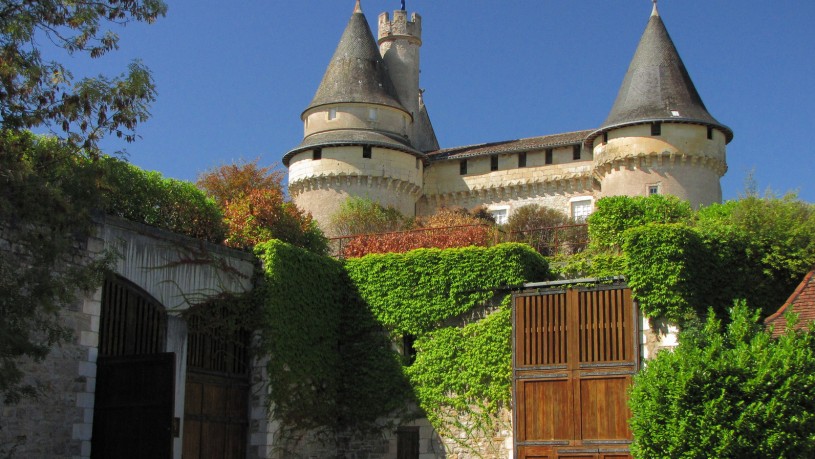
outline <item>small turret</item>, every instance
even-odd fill
[[[733,137],[732,130],[711,116],[698,93],[659,14],[655,2],[652,13],[610,113],[602,126],[587,137],[586,146],[594,148],[595,174],[601,182],[602,196],[623,195],[645,195],[657,193],[671,194],[691,202],[695,207],[721,201],[720,177],[726,172],[725,146]]]
[[[420,48],[422,44],[422,17],[414,12],[409,19],[406,11],[402,9],[394,11],[392,21],[388,13],[381,13],[379,17],[379,36],[378,41],[380,52],[383,58],[398,99],[411,115],[413,122],[408,130],[408,136],[411,143],[416,149],[424,152],[437,150],[439,146],[422,99],[420,88]]]

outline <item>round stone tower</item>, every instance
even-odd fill
[[[726,171],[726,146],[733,138],[733,131],[708,113],[659,15],[654,1],[653,11],[610,113],[603,126],[586,137],[586,147],[592,148],[594,153],[595,174],[601,185],[601,196],[669,194],[688,201],[695,207],[721,202],[722,196],[720,178]]]
[[[301,144],[284,155],[283,164],[289,168],[289,192],[298,207],[309,212],[331,236],[329,225],[332,216],[349,196],[370,198],[386,206],[393,206],[406,216],[415,216],[415,204],[421,194],[424,154],[409,140],[414,115],[400,100],[400,93],[394,86],[358,0],[354,11],[314,98],[301,116],[304,123],[304,138]]]

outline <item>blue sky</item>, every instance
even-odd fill
[[[260,158],[262,165],[278,164],[283,154],[303,140],[300,114],[311,100],[354,7],[354,0],[270,0],[216,1],[168,0],[169,14],[152,25],[133,24],[114,30],[121,35],[121,50],[97,60],[75,58],[68,62],[76,75],[120,72],[131,59],[140,58],[152,71],[160,91],[149,121],[139,127],[140,140],[130,145],[113,138],[103,144],[108,151],[125,150],[131,163],[175,178],[192,181],[203,171],[234,160]],[[651,0],[513,0],[499,1],[407,0],[407,9],[423,16],[422,82],[430,115],[442,148],[551,134],[598,127],[608,114],[651,11]],[[815,203],[815,150],[811,141],[815,126],[815,1],[662,0],[658,9],[711,115],[734,130],[735,138],[728,146],[729,170],[722,181],[725,200],[735,198],[744,190],[745,177],[752,170],[760,191],[770,188],[779,193],[797,190],[803,199]],[[362,7],[374,31],[379,12],[399,9],[399,0],[362,0]]]

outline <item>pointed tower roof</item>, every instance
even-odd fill
[[[621,126],[659,121],[700,124],[714,127],[725,133],[727,143],[733,138],[732,130],[719,122],[708,112],[689,75],[669,34],[658,12],[655,1],[652,13],[624,79],[610,113],[600,129],[590,135],[587,142],[604,132]]]
[[[366,19],[357,0],[354,11],[326,71],[314,98],[304,113],[318,106],[336,103],[368,103],[388,106],[405,110],[393,95],[392,87],[376,42]]]

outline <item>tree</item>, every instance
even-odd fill
[[[139,62],[131,63],[126,74],[113,78],[103,76],[74,80],[69,68],[57,61],[43,59],[44,52],[63,51],[73,56],[86,54],[93,59],[117,48],[118,36],[102,27],[108,24],[120,25],[135,21],[152,22],[167,11],[163,0],[4,0],[0,5],[0,392],[5,402],[14,402],[23,396],[36,394],[37,387],[23,383],[19,361],[24,358],[43,360],[52,347],[70,338],[70,331],[60,320],[61,308],[75,302],[79,291],[97,286],[108,260],[104,257],[94,260],[85,259],[82,244],[91,229],[91,212],[102,205],[97,198],[97,172],[91,163],[82,163],[83,158],[96,160],[102,156],[97,143],[105,134],[113,134],[127,141],[134,141],[136,125],[148,117],[148,105],[155,99],[155,87],[148,69]],[[48,129],[62,138],[46,139],[35,137],[26,130],[33,128]]]
[[[59,314],[62,306],[75,302],[77,290],[90,289],[97,285],[107,261],[103,258],[95,261],[85,259],[81,243],[89,236],[91,228],[90,212],[101,203],[95,187],[96,175],[88,162],[83,163],[57,139],[41,138],[26,132],[18,134],[7,131],[0,133],[0,193],[0,393],[6,403],[15,402],[23,396],[35,395],[37,387],[23,383],[23,373],[19,366],[20,359],[27,357],[37,362],[45,358],[52,346],[65,341],[71,336],[70,329],[63,324]]]
[[[127,73],[115,78],[102,76],[74,81],[71,70],[59,62],[44,60],[41,43],[50,43],[71,55],[85,54],[95,59],[118,47],[118,36],[110,30],[102,30],[105,24],[121,25],[135,21],[151,23],[166,13],[167,8],[162,0],[5,0],[0,7],[0,117],[3,129],[20,130],[43,126],[62,134],[70,146],[79,147],[84,154],[99,157],[98,141],[106,134],[113,134],[127,141],[135,140],[135,126],[149,117],[148,104],[155,99],[155,87],[149,71],[140,61],[131,63]]]
[[[660,351],[635,378],[630,400],[632,415],[630,423],[634,436],[632,451],[635,457],[709,458],[815,457],[815,400],[812,396],[815,385],[815,327],[804,333],[789,329],[776,341],[757,322],[759,314],[741,302],[732,309],[729,324],[725,327],[711,314],[702,326],[690,327],[680,334],[678,347],[672,351]]]
[[[544,255],[555,255],[560,244],[570,242],[575,243],[586,241],[584,236],[582,241],[576,241],[575,231],[566,231],[556,228],[572,222],[570,218],[564,213],[556,209],[544,207],[537,204],[530,204],[517,208],[509,218],[504,228],[509,234],[512,241],[526,243],[532,246],[540,253]]]
[[[271,239],[278,239],[321,254],[327,253],[327,241],[314,220],[285,197],[282,184],[283,174],[272,167],[258,167],[257,159],[251,162],[243,162],[221,166],[202,174],[197,181],[199,187],[207,192],[223,209],[225,223],[228,228],[227,245],[239,248],[248,248]]]
[[[357,197],[348,197],[341,205],[339,210],[331,216],[330,225],[331,231],[338,236],[347,236],[391,232],[405,229],[410,222],[397,210],[391,206],[386,207],[369,198]]]

